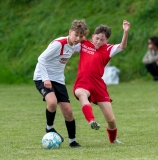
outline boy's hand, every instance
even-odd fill
[[[130,23],[128,21],[124,20],[123,23],[123,28],[125,32],[128,32],[130,28]]]
[[[45,88],[47,88],[52,89],[52,85],[50,80],[45,80],[44,83]]]
[[[130,28],[130,23],[128,21],[124,20],[123,23],[123,29],[124,31],[121,43],[120,42],[119,48],[124,49],[126,48],[127,44],[128,36],[128,32]]]

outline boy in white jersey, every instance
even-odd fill
[[[80,144],[76,142],[75,136],[76,132],[76,127],[74,118],[70,104],[69,98],[65,84],[64,70],[67,62],[72,55],[75,51],[77,44],[81,42],[83,38],[87,35],[89,31],[85,21],[83,20],[74,20],[72,23],[71,30],[70,28],[68,37],[64,37],[58,38],[53,41],[49,44],[47,48],[38,58],[38,62],[34,73],[34,77],[33,79],[35,83],[36,87],[43,96],[43,100],[47,102],[46,115],[47,123],[46,128],[46,132],[57,132],[53,126],[56,112],[57,104],[59,104],[62,113],[65,119],[66,128],[67,128],[70,145],[70,147],[80,147]],[[58,133],[63,141],[64,141],[63,137]]]

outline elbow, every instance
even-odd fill
[[[146,61],[142,60],[142,63],[145,64],[145,62]]]
[[[147,64],[149,62],[145,59],[143,59],[142,62],[143,64]]]
[[[126,49],[126,46],[120,46],[119,48],[123,50]]]
[[[122,50],[123,48],[123,50],[127,48],[125,47],[121,47]]]
[[[124,49],[128,46],[126,45],[124,45],[120,44],[119,47],[120,49]]]

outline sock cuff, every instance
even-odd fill
[[[111,129],[107,127],[106,129],[109,131],[113,131],[118,129],[117,128]]]
[[[91,107],[92,108],[91,104],[85,104],[81,107],[83,108],[84,107]]]
[[[49,130],[53,128],[55,127],[52,125],[50,125],[52,126],[46,125],[46,128]]]
[[[71,143],[77,140],[75,139],[77,138],[69,138],[69,143]]]
[[[107,132],[110,134],[117,133],[117,128],[113,129],[106,128]]]
[[[46,107],[46,112],[52,114],[56,114],[56,110],[55,112],[50,112]]]
[[[75,119],[71,120],[73,121],[66,121],[65,119],[65,123],[74,123],[75,121]]]

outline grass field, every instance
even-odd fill
[[[157,126],[158,118],[158,103],[157,99],[158,95],[157,89],[158,83],[154,82],[140,82],[138,83],[135,82],[131,83],[124,83],[117,85],[108,86],[110,95],[113,100],[113,107],[117,121],[118,127],[118,139],[124,142],[124,145],[115,145],[109,144],[105,130],[105,122],[100,110],[96,105],[93,105],[94,110],[97,121],[101,124],[101,129],[97,131],[91,129],[81,113],[79,102],[74,97],[72,93],[72,85],[67,86],[71,100],[71,104],[73,109],[77,125],[77,140],[83,147],[78,149],[73,149],[68,146],[68,141],[66,129],[64,124],[64,120],[59,109],[58,109],[54,127],[64,136],[65,140],[60,149],[48,150],[43,149],[41,145],[41,140],[45,132],[45,104],[42,100],[42,98],[33,85],[0,85],[0,159],[3,160],[105,160],[130,160],[134,159],[145,160],[154,160],[158,159],[158,124]]]

